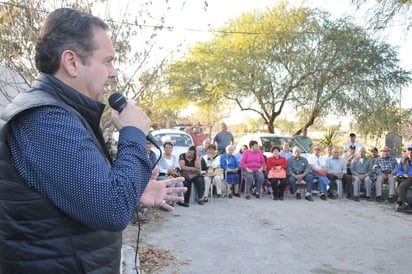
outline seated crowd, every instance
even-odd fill
[[[367,151],[363,144],[355,140],[351,134],[351,143],[345,145],[343,157],[338,147],[328,148],[325,156],[321,155],[322,146],[318,145],[313,146],[312,153],[306,158],[301,156],[301,149],[296,146],[290,151],[289,145],[286,141],[281,148],[275,145],[271,149],[272,155],[266,159],[257,141],[252,141],[236,154],[234,152],[235,147],[231,144],[227,145],[224,153],[219,153],[215,144],[211,144],[210,139],[205,139],[201,147],[192,146],[178,158],[172,154],[173,146],[171,142],[164,143],[164,152],[158,164],[159,168],[158,180],[163,180],[170,177],[183,176],[186,180],[181,184],[187,187],[187,192],[176,194],[184,197],[184,202],[177,204],[188,208],[192,191],[196,192],[196,200],[199,205],[204,205],[212,194],[215,198],[224,197],[240,197],[242,191],[245,198],[249,200],[252,194],[257,200],[261,198],[264,193],[268,193],[274,200],[284,200],[285,193],[298,199],[303,199],[313,202],[312,194],[315,188],[321,200],[335,199],[346,194],[346,198],[359,203],[362,192],[367,201],[383,202],[382,187],[384,183],[388,184],[387,202],[395,203],[396,187],[398,182],[398,210],[412,210],[407,199],[407,190],[412,184],[412,145],[408,146],[399,164],[389,153],[389,148],[385,146],[379,150],[375,148],[371,150],[371,156],[367,156]]]

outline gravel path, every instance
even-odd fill
[[[150,222],[142,227],[141,245],[170,251],[176,258],[170,266],[164,267],[156,273],[326,273],[412,273],[412,261],[410,257],[412,245],[412,215],[395,212],[393,204],[380,204],[363,200],[359,203],[344,199],[322,201],[314,195],[314,203],[304,200],[286,199],[282,201],[273,201],[267,196],[260,199],[247,200],[243,198],[223,199],[216,199],[202,206],[192,203],[189,208],[177,207],[174,212],[161,212],[162,219]],[[134,226],[125,232],[124,246],[134,246],[136,227]],[[126,257],[126,268],[131,266],[130,257]],[[133,271],[123,273],[137,273]]]

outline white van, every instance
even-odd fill
[[[302,146],[296,142],[295,142],[293,138],[289,136],[273,134],[269,133],[253,133],[242,136],[237,143],[236,147],[235,152],[239,151],[243,145],[249,146],[249,141],[254,140],[258,142],[259,146],[263,146],[265,156],[269,157],[272,155],[271,150],[272,146],[278,146],[281,150],[284,143],[289,141],[290,149],[291,151],[294,146],[300,147],[303,157],[306,157],[308,152],[306,152]]]
[[[191,136],[183,131],[171,129],[162,129],[160,130],[152,131],[151,134],[159,147],[160,147],[162,154],[164,151],[163,144],[166,142],[171,142],[174,146],[173,150],[173,154],[178,158],[180,154],[187,152],[190,146],[194,146],[193,140]],[[153,146],[152,149],[158,157],[160,153],[158,149]]]

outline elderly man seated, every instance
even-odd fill
[[[287,161],[287,169],[289,177],[289,182],[293,193],[296,193],[296,199],[301,199],[301,195],[297,187],[297,183],[301,183],[303,180],[306,184],[306,194],[305,199],[309,201],[313,201],[311,194],[312,193],[313,177],[312,172],[307,159],[301,156],[301,151],[299,147],[295,146],[292,151],[293,155]]]
[[[325,158],[320,155],[321,147],[317,145],[313,148],[314,153],[309,156],[308,159],[309,165],[311,168],[314,174],[314,176],[317,176],[319,181],[320,186],[319,188],[320,194],[320,198],[323,200],[327,200],[326,193],[326,192],[329,188],[330,181],[327,176],[327,172],[328,172]]]
[[[388,202],[391,203],[395,202],[394,196],[395,192],[395,184],[396,180],[397,168],[398,164],[395,158],[389,155],[389,149],[386,145],[380,149],[380,157],[375,161],[375,165],[373,167],[377,175],[376,184],[376,202],[383,202],[382,193],[382,185],[385,179],[388,180],[389,188]]]
[[[331,189],[337,189],[337,180],[341,180],[344,189],[346,189],[350,187],[352,187],[352,179],[350,175],[347,175],[347,171],[346,162],[344,158],[340,156],[340,152],[338,148],[335,147],[331,150],[332,156],[326,160],[328,176],[327,174],[328,179],[331,181]],[[335,198],[331,192],[328,196],[333,199]],[[341,191],[343,191],[342,188]]]
[[[366,150],[363,146],[359,150],[359,154],[357,158],[352,162],[351,166],[351,170],[353,178],[353,190],[354,200],[357,201],[359,200],[359,195],[361,183],[363,182],[365,187],[366,193],[366,198],[369,202],[371,199],[371,187],[372,183],[371,176],[373,171],[372,166],[373,166],[371,158],[366,156]]]

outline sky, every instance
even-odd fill
[[[211,39],[213,35],[208,29],[216,29],[222,27],[229,19],[234,19],[243,13],[258,9],[263,10],[266,8],[275,6],[278,1],[274,0],[189,0],[179,0],[170,1],[172,8],[166,12],[166,16],[165,25],[172,27],[172,31],[164,31],[160,33],[158,42],[162,50],[158,55],[160,59],[178,47],[184,55],[184,49],[200,41],[207,41]],[[337,18],[350,15],[355,18],[355,23],[362,25],[362,21],[363,15],[362,11],[356,11],[350,0],[310,0],[306,1],[296,0],[289,0],[289,5],[299,6],[301,5],[312,8],[317,8],[329,12],[333,18]],[[387,38],[386,42],[399,47],[399,55],[401,67],[412,70],[412,35],[406,36],[394,23],[395,27],[388,27],[385,34]],[[401,107],[412,107],[412,85],[408,88],[404,88],[399,92],[402,94]],[[162,8],[156,9],[156,2],[161,6],[165,0],[152,0],[154,4],[152,12],[162,14],[166,11]],[[140,1],[132,1],[132,3],[136,3]],[[207,1],[207,7],[204,5]]]

